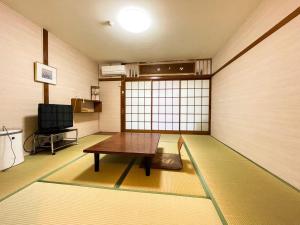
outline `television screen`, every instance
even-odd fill
[[[62,130],[73,126],[73,110],[71,105],[66,105],[46,104],[39,104],[38,107],[38,124],[39,132],[50,132]]]

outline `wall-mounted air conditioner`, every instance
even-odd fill
[[[126,75],[125,65],[112,65],[108,66],[102,66],[101,68],[101,72],[102,76],[115,76]]]

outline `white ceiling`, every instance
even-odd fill
[[[44,27],[57,36],[70,44],[98,62],[121,62],[154,61],[200,58],[208,58],[213,57],[216,53],[243,22],[247,17],[257,6],[261,0],[1,0],[11,7],[36,23]],[[127,6],[136,6],[141,7],[148,11],[153,20],[151,28],[142,34],[134,34],[124,31],[117,23],[116,18],[119,10]],[[110,27],[103,24],[107,19],[115,22],[114,26]]]

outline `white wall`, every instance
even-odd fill
[[[213,71],[215,71],[246,47],[275,25],[290,13],[300,6],[300,0],[264,0],[244,23],[236,32],[230,39],[226,44],[213,58]]]
[[[24,136],[27,136],[36,130],[37,126],[37,104],[43,102],[43,84],[34,82],[34,61],[42,62],[42,28],[33,23],[0,2],[0,98],[1,102],[0,107],[0,129],[4,125],[9,128],[20,128],[25,131]],[[58,84],[55,86],[50,86],[50,103],[70,104],[71,98],[77,96],[90,98],[90,85],[98,85],[97,63],[85,56],[50,33],[49,36],[49,64],[57,68],[58,74]],[[75,115],[75,126],[79,128],[80,137],[99,131],[99,123],[98,114],[92,115]]]
[[[34,77],[34,71],[33,62],[38,61],[42,61],[42,39],[41,28],[32,23],[6,6],[2,3],[0,3],[0,97],[1,101],[0,108],[0,129],[4,125],[9,128],[20,128],[24,129],[26,135],[33,132],[36,128],[37,104],[43,101],[43,89],[42,85],[33,81]]]
[[[300,185],[300,153],[299,149],[300,143],[300,53],[300,15],[286,25],[215,76],[212,81],[212,135],[218,139],[273,173],[299,189]],[[264,1],[227,44],[214,58],[214,70],[216,70],[245,47],[298,7],[300,1]]]
[[[121,103],[120,90],[121,82],[119,81],[103,81],[105,82],[100,82],[100,98],[102,102],[102,113],[100,113],[100,130],[104,132],[120,132],[121,128],[120,126],[121,122],[121,116],[120,118],[121,108]]]
[[[49,34],[49,64],[57,69],[58,76],[57,81],[57,85],[49,87],[49,94],[50,103],[57,104],[71,104],[71,98],[75,97],[89,99],[91,98],[90,86],[98,85],[98,67],[97,63],[93,61],[52,34]],[[74,116],[74,127],[78,128],[80,137],[95,133],[99,131],[99,113],[76,113]]]

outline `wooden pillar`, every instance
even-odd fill
[[[126,86],[125,79],[127,77],[123,76],[122,75],[121,86],[120,92],[121,98],[121,107],[120,105],[121,109],[121,132],[125,132],[126,127],[125,124],[125,99],[126,101],[125,96],[125,84]]]
[[[43,64],[48,65],[48,31],[45,29],[43,29]],[[45,83],[44,84],[43,88],[44,96],[44,104],[49,104],[49,84]]]

